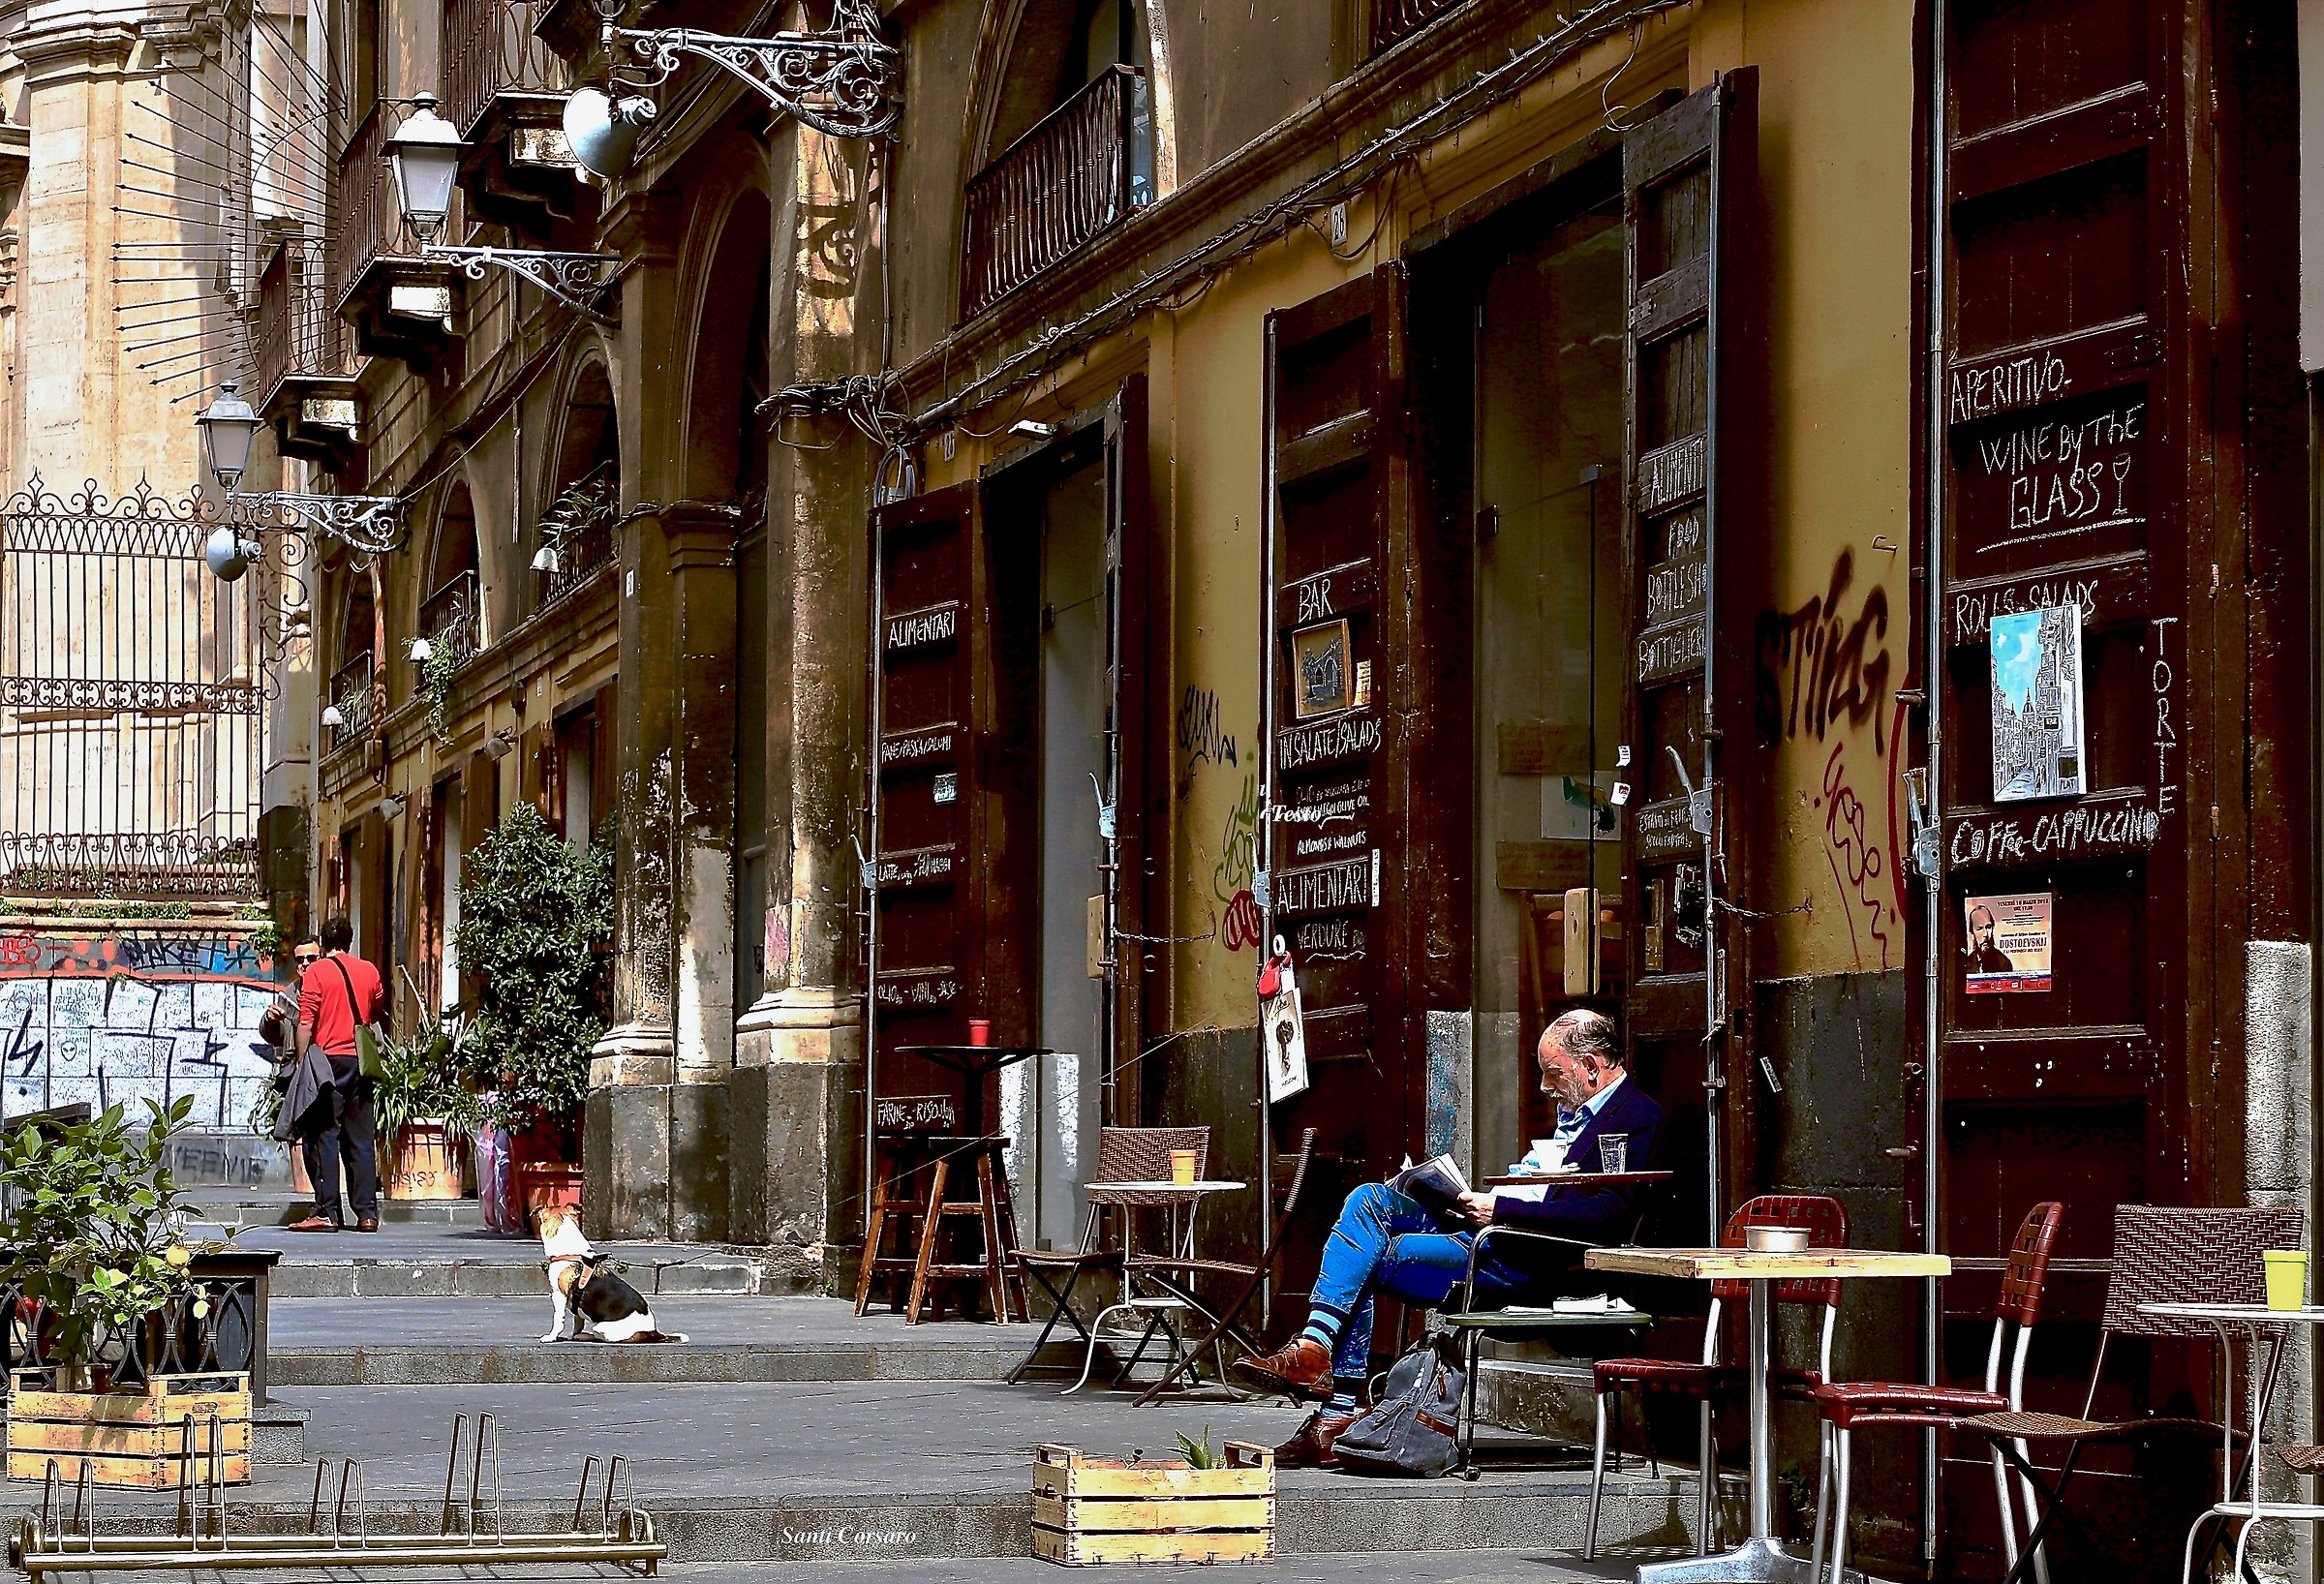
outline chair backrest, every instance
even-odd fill
[[[1144,1181],[1168,1181],[1171,1176],[1171,1151],[1190,1149],[1196,1152],[1196,1176],[1201,1177],[1206,1173],[1210,1131],[1208,1125],[1176,1127],[1108,1127],[1101,1129],[1096,1180],[1104,1182]]]
[[[1812,1248],[1847,1248],[1849,1234],[1846,1207],[1835,1198],[1820,1195],[1768,1194],[1749,1199],[1729,1215],[1721,1238],[1721,1247],[1744,1248],[1748,1230],[1756,1226],[1806,1227]],[[1772,1295],[1776,1303],[1821,1304],[1835,1309],[1841,1301],[1841,1283],[1837,1278],[1786,1280],[1775,1284]],[[1711,1284],[1714,1298],[1740,1301],[1748,1296],[1748,1282],[1724,1281]]]
[[[2124,1204],[2116,1206],[2112,1266],[2102,1316],[2102,1331],[2108,1335],[2212,1340],[2216,1334],[2210,1323],[2142,1314],[2141,1305],[2162,1302],[2264,1303],[2263,1250],[2303,1248],[2306,1219],[2299,1208],[2194,1208]]]
[[[2032,1207],[2016,1234],[2009,1253],[1997,1304],[1997,1319],[2029,1328],[2036,1323],[2048,1268],[2064,1209],[2059,1202],[2041,1202]]]

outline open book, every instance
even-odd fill
[[[1470,1191],[1465,1175],[1450,1155],[1439,1154],[1416,1166],[1407,1155],[1402,1170],[1387,1181],[1389,1187],[1418,1203],[1448,1226],[1466,1227],[1472,1225],[1460,1198]]]

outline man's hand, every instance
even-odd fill
[[[1460,1196],[1461,1203],[1470,1221],[1480,1227],[1490,1225],[1494,1218],[1494,1201],[1492,1195],[1470,1192]]]

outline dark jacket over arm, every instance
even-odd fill
[[[1601,1244],[1630,1236],[1645,1191],[1638,1187],[1550,1187],[1538,1203],[1504,1196],[1495,1197],[1494,1223]],[[1600,1135],[1612,1133],[1628,1135],[1628,1166],[1633,1171],[1661,1170],[1661,1142],[1667,1118],[1662,1107],[1634,1080],[1626,1079],[1568,1149],[1568,1159],[1594,1171]]]

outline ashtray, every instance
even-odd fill
[[[1746,1248],[1759,1252],[1799,1252],[1809,1248],[1810,1229],[1799,1227],[1761,1225],[1746,1229]]]

